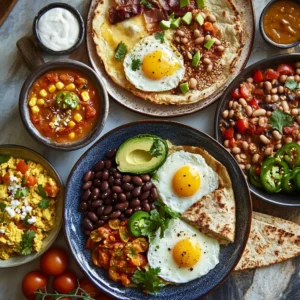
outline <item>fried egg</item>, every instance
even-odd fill
[[[211,238],[201,233],[195,228],[179,219],[172,219],[164,233],[164,237],[160,239],[160,228],[158,231],[153,241],[150,242],[148,254],[148,263],[153,268],[160,268],[159,276],[165,280],[176,283],[184,283],[200,277],[206,274],[219,263],[220,246],[216,239]]]
[[[171,154],[167,159],[163,166],[159,168],[156,175],[152,180],[156,187],[162,201],[174,211],[182,213],[194,203],[199,200],[205,195],[215,190],[218,186],[218,177],[214,170],[209,166],[201,155],[190,153],[183,151],[179,151]]]
[[[153,35],[141,39],[126,56],[123,64],[126,77],[128,81],[129,81],[137,88],[144,91],[157,92],[170,90],[178,86],[179,83],[184,76],[185,70],[183,58],[181,54],[165,39],[163,43]],[[137,68],[136,65],[140,65]]]

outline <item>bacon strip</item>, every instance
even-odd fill
[[[166,11],[161,9],[151,9],[153,10],[148,10],[143,12],[143,15],[146,23],[147,29],[150,33],[151,32],[155,31],[158,27],[158,23],[163,20],[168,20],[168,15]]]

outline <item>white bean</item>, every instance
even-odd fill
[[[271,96],[271,98],[273,102],[277,102],[279,100],[279,96],[276,94],[275,94]]]
[[[207,16],[207,20],[213,23],[216,22],[216,17],[214,15],[210,14]]]
[[[239,133],[236,134],[236,139],[239,140],[242,138],[242,135]]]
[[[219,39],[215,38],[214,39],[215,42],[213,43],[217,46],[221,45],[221,41]]]
[[[276,94],[278,91],[278,89],[276,88],[272,88],[271,92],[272,94]]]
[[[276,144],[274,148],[277,150],[281,148],[282,146],[282,144],[280,143],[278,144]]]
[[[272,89],[272,85],[271,82],[267,81],[264,83],[265,90],[266,89],[268,91],[270,91]]]
[[[203,63],[207,65],[211,64],[211,60],[208,58],[204,58],[203,61]]]
[[[257,153],[253,155],[252,159],[252,163],[255,163],[253,164],[257,163],[260,158],[260,155]]]
[[[248,150],[249,146],[248,142],[244,141],[243,140],[242,146],[243,150]]]
[[[233,100],[231,100],[230,102],[229,100],[229,105],[228,105],[230,109],[232,108],[233,104]]]
[[[272,133],[273,137],[277,140],[281,140],[282,136],[279,132],[280,131],[274,130]]]
[[[248,106],[247,105],[247,101],[243,98],[239,98],[239,103],[244,107]]]
[[[284,91],[284,87],[283,86],[279,86],[278,89],[278,93],[282,94]]]
[[[254,111],[252,115],[253,117],[264,116],[266,114],[266,110],[264,109],[258,109]]]
[[[293,108],[291,112],[293,116],[298,115],[299,112],[297,108]]]
[[[246,170],[249,170],[251,168],[251,164],[247,164],[246,166]]]
[[[194,33],[193,34],[195,38],[197,38],[201,36],[201,34],[199,30],[198,29],[194,30]]]
[[[291,137],[286,137],[284,140],[286,144],[291,143],[293,140],[293,138]]]
[[[261,142],[265,144],[269,144],[270,142],[270,140],[264,135],[260,135],[259,137]]]
[[[189,86],[191,89],[195,89],[197,85],[197,80],[194,78],[190,78],[189,82]]]
[[[209,73],[212,72],[213,68],[213,65],[211,64],[209,64],[207,68],[207,72]]]
[[[177,35],[178,35],[182,37],[186,35],[185,34],[184,31],[180,30],[178,30],[176,31]]]
[[[279,80],[281,83],[285,83],[285,82],[287,79],[287,75],[281,75],[279,79]]]
[[[239,154],[241,151],[242,150],[238,147],[233,147],[232,152],[232,153],[237,154]]]
[[[289,112],[289,106],[287,102],[288,101],[282,101],[282,103],[281,104],[284,112]]]
[[[229,148],[230,145],[229,140],[225,140],[224,142],[224,146],[227,148]]]
[[[195,44],[199,44],[203,43],[204,39],[204,37],[199,37],[195,40]]]
[[[270,156],[272,154],[273,150],[271,147],[269,147],[265,149],[264,154],[266,156]]]
[[[245,165],[243,164],[239,164],[240,167],[243,171],[245,169]]]
[[[253,110],[251,106],[247,105],[245,109],[246,111],[247,116],[250,117],[252,116]]]

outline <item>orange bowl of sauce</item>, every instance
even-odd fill
[[[281,48],[289,48],[294,47],[299,44],[300,40],[300,1],[284,0],[273,0],[266,6],[261,15],[260,20],[260,30],[263,37],[268,43],[274,46]]]

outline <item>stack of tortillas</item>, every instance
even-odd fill
[[[253,212],[252,217],[251,232],[245,249],[241,259],[235,269],[235,271],[239,271],[247,269],[251,269],[266,266],[286,260],[294,257],[300,255],[300,225],[292,222],[268,215],[256,212]]]

